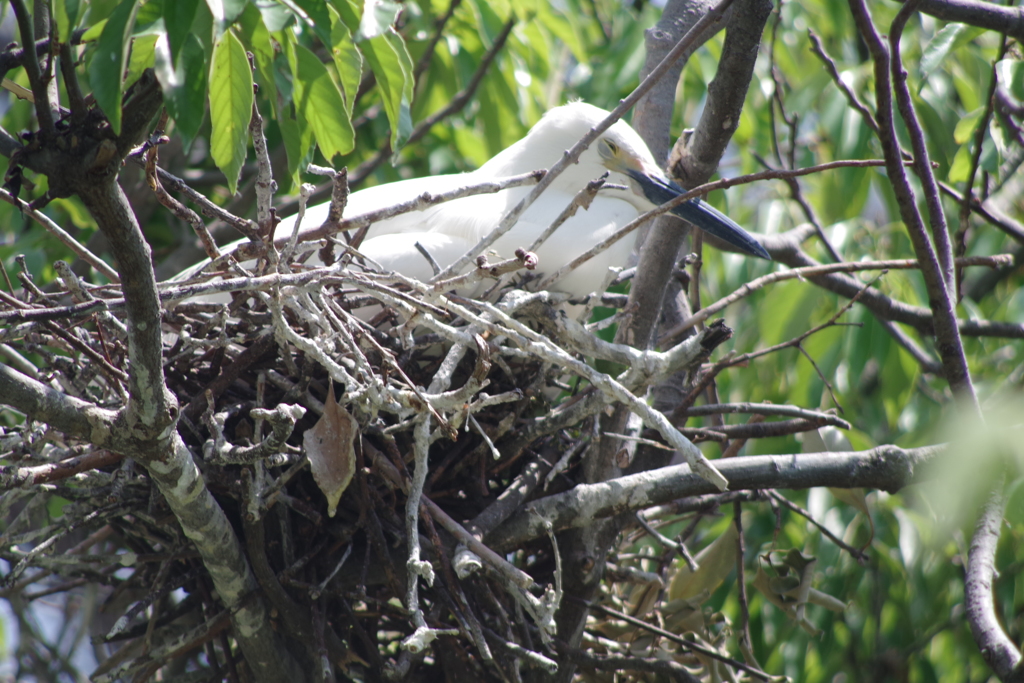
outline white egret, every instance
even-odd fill
[[[518,247],[528,248],[588,182],[609,171],[608,184],[621,186],[602,189],[587,210],[578,211],[535,251],[539,259],[538,272],[552,273],[606,238],[640,214],[684,192],[663,174],[642,139],[626,122],[618,121],[580,156],[578,163],[565,170],[490,249],[509,259]],[[503,216],[529,192],[531,187],[517,187],[490,194],[469,196],[373,223],[359,250],[388,270],[425,281],[434,276],[432,265],[415,246],[418,242],[442,268],[450,265],[498,225]],[[416,198],[425,192],[438,193],[479,182],[493,180],[551,167],[561,155],[609,114],[603,109],[579,101],[552,109],[521,139],[472,172],[404,180],[358,191],[349,196],[346,218]],[[762,246],[733,221],[706,203],[695,199],[674,209],[673,213],[752,256],[771,259]],[[550,289],[580,296],[590,294],[601,286],[610,266],[624,266],[631,252],[633,239],[624,239],[558,280]],[[307,208],[302,227],[319,226],[327,218],[329,203]],[[281,239],[291,236],[296,218],[291,217],[278,224],[275,237]]]

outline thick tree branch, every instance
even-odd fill
[[[918,5],[919,10],[944,21],[964,23],[1008,35],[1019,41],[1024,41],[1024,8],[1017,6],[1008,6],[977,0],[922,0]]]
[[[998,677],[1005,683],[1018,683],[1024,679],[1024,671],[1020,649],[1009,637],[1001,624],[995,609],[996,554],[1006,501],[1003,491],[1004,480],[1001,476],[982,509],[971,542],[965,580],[965,597],[967,618],[974,638],[983,656]]]
[[[715,493],[714,487],[690,471],[685,464],[625,476],[604,482],[578,485],[569,491],[539,499],[527,505],[486,537],[487,545],[500,551],[513,548],[545,535],[545,523],[550,522],[556,530],[593,525],[596,520],[669,502],[681,498]],[[868,451],[756,456],[716,460],[716,465],[729,480],[731,491],[771,488],[788,489],[803,489],[821,486],[841,488],[876,488],[893,492],[925,479],[921,468],[945,450],[943,446],[903,449],[893,446],[883,446]]]

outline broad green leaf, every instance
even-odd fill
[[[288,171],[293,183],[296,187],[300,185],[302,172],[311,160],[314,136],[312,126],[303,119],[297,120],[289,116],[280,116],[277,122],[280,128],[286,151],[288,163]]]
[[[133,36],[138,37],[142,35],[153,34],[161,34],[166,31],[163,19],[165,0],[148,0],[140,4],[137,14],[133,31]]]
[[[245,48],[253,53],[262,88],[267,89],[262,94],[271,104],[273,118],[278,118],[277,90],[275,81],[274,64],[275,55],[270,33],[267,28],[260,12],[254,5],[248,5],[240,17],[238,24],[239,36]]]
[[[926,79],[931,73],[944,60],[956,43],[957,39],[967,28],[966,24],[952,23],[943,27],[932,39],[925,48],[922,55],[919,68],[922,81]]]
[[[228,28],[241,14],[244,10],[247,4],[246,0],[206,0],[206,4],[215,20],[215,29],[218,36]],[[176,0],[169,0],[173,2]]]
[[[355,33],[359,30],[360,20],[359,8],[353,0],[332,0],[331,5],[337,12],[346,25],[350,32]]]
[[[972,164],[971,143],[964,143],[958,150],[955,155],[947,177],[948,182],[953,183],[965,182],[968,178]]]
[[[89,79],[97,103],[106,115],[115,133],[119,134],[121,125],[121,102],[123,90],[122,76],[125,70],[128,53],[127,47],[138,8],[137,0],[125,0],[114,9],[100,35],[95,54],[89,64]]]
[[[403,67],[406,62],[387,35],[378,37],[358,43],[377,80],[380,92],[391,128],[392,149],[396,152],[401,148],[411,131],[410,99],[406,95],[412,84],[406,82],[412,78]]]
[[[403,76],[403,95],[407,104],[412,102],[414,94],[414,85],[413,78],[414,65],[406,44],[401,35],[396,31],[389,31],[384,35],[393,48],[402,68]]]
[[[159,35],[151,34],[134,39],[131,49],[127,75],[124,82],[124,87],[128,88],[139,78],[144,70],[154,66],[155,52],[155,46]]]
[[[331,18],[331,50],[334,63],[339,77],[346,103],[346,110],[351,118],[356,95],[361,79],[363,60],[362,56],[353,41],[351,33],[334,7],[329,7]]]
[[[984,114],[985,108],[979,108],[963,116],[954,128],[953,138],[956,143],[961,145],[971,140],[974,131],[979,121]]]
[[[205,112],[207,72],[205,52],[197,37],[190,33],[185,38],[178,55],[176,65],[172,64],[166,40],[159,40],[156,46],[156,72],[163,89],[168,111],[175,124],[186,148],[190,147],[202,124]]]
[[[291,24],[295,19],[295,15],[286,7],[282,4],[272,3],[259,3],[258,8],[264,24],[269,32],[274,33],[282,30]]]
[[[211,66],[209,95],[211,119],[211,157],[227,178],[230,192],[235,193],[240,171],[246,157],[249,124],[251,117],[253,101],[253,87],[252,74],[243,46],[233,32],[227,30],[215,44]]]
[[[397,18],[402,5],[386,0],[364,0],[363,9],[356,41],[368,40],[387,33]]]
[[[330,44],[331,37],[330,32],[331,23],[325,0],[295,0],[295,4],[305,12],[308,18],[308,24],[324,44]]]
[[[99,39],[105,29],[109,19],[103,19],[87,30],[82,37],[82,42],[85,43],[93,42]]]
[[[80,0],[54,0],[53,7],[53,12],[54,20],[57,26],[57,35],[61,42],[65,42],[71,34],[78,22],[81,7]]]
[[[1018,101],[1024,102],[1024,62],[1014,59],[1006,59],[998,62],[996,66],[999,82],[1003,84]]]
[[[248,0],[221,0],[223,3],[225,20],[229,25],[237,20],[238,18],[249,4]],[[172,1],[176,0],[168,0]]]
[[[333,161],[335,156],[348,154],[353,149],[355,137],[351,122],[347,115],[344,100],[339,89],[326,68],[311,51],[300,45],[293,47],[294,60],[292,66],[295,88],[293,98],[299,116],[311,124],[321,151],[328,161]]]
[[[164,23],[167,34],[172,64],[176,64],[179,52],[186,38],[191,32],[196,13],[200,0],[171,0],[164,3]]]

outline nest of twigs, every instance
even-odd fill
[[[603,438],[597,420],[619,401],[649,424],[644,437],[675,443],[680,433],[642,399],[646,387],[678,372],[694,372],[730,331],[713,325],[667,353],[644,353],[607,342],[566,314],[564,296],[512,288],[531,255],[495,265],[481,261],[470,274],[439,284],[425,284],[393,274],[378,274],[348,253],[335,265],[312,268],[299,265],[252,271],[226,270],[163,286],[166,382],[182,406],[179,429],[215,498],[231,520],[280,632],[300,662],[324,661],[356,680],[438,680],[468,673],[489,680],[520,680],[571,660],[594,672],[597,654],[621,656],[656,650],[649,666],[677,677],[699,673],[710,661],[671,639],[653,638],[607,610],[644,614],[657,603],[673,553],[657,557],[624,534],[597,597],[602,604],[578,648],[568,649],[556,627],[566,572],[601,572],[605,558],[591,558],[586,567],[563,567],[554,526],[531,517],[529,501],[568,490],[585,479],[580,464]],[[246,679],[231,640],[231,622],[218,602],[208,573],[145,471],[115,457],[106,465],[67,479],[56,476],[43,488],[49,497],[72,501],[59,522],[33,531],[15,521],[7,528],[7,546],[47,538],[30,552],[7,556],[17,569],[8,576],[6,595],[67,590],[76,582],[102,583],[108,624],[94,624],[93,640],[103,657],[93,680],[142,680],[158,671],[192,671],[188,680]],[[112,407],[124,404],[123,390],[108,374],[125,360],[116,315],[105,313],[35,332],[18,343],[42,361],[41,376],[67,384],[68,391]],[[87,447],[48,437],[36,422],[6,436],[7,458],[52,462]],[[40,505],[17,490],[5,497],[6,510],[32,511]],[[714,628],[690,626],[695,638],[716,653]],[[452,289],[471,290],[498,282],[487,300],[457,296]],[[572,312],[586,320],[601,297],[593,297]],[[78,346],[103,349],[106,364],[81,353]],[[647,517],[679,520],[671,506]],[[69,546],[60,560],[44,551]],[[110,288],[93,295],[115,297]]]

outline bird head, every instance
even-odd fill
[[[683,189],[669,179],[661,169],[643,140],[626,122],[620,120],[607,129],[594,144],[582,153],[577,164],[565,170],[552,185],[572,194],[607,170],[613,174],[609,181],[613,185],[628,186],[627,190],[609,190],[636,207],[638,211],[646,211],[683,193]],[[573,102],[548,111],[525,137],[488,162],[481,170],[493,176],[511,175],[551,166],[557,158],[608,116],[610,112],[582,102]],[[771,260],[768,252],[736,223],[703,201],[693,199],[674,208],[672,213],[730,244],[744,253]]]

